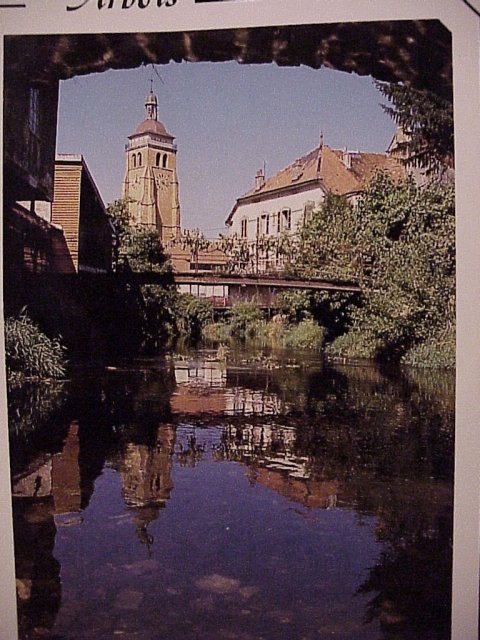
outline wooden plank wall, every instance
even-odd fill
[[[66,242],[66,248],[69,255],[61,256],[57,256],[59,271],[65,271],[62,267],[64,262],[65,270],[69,271],[72,263],[77,271],[78,267],[79,233],[80,206],[80,193],[82,168],[80,164],[57,164],[55,168],[54,189],[54,197],[52,205],[52,223],[60,225],[63,229]]]

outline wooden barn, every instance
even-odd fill
[[[81,272],[105,273],[112,269],[112,261],[113,227],[95,183],[82,155],[57,155],[55,164],[54,183],[54,194],[51,210],[51,223],[62,227],[66,243],[56,251],[56,260],[57,270],[62,273]]]

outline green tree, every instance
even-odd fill
[[[243,339],[247,337],[254,337],[255,334],[258,328],[264,319],[264,315],[255,303],[251,302],[237,302],[229,312],[227,317],[230,328],[230,332],[232,336]]]
[[[179,239],[175,241],[184,249],[190,249],[191,253],[191,259],[195,265],[195,272],[198,272],[198,265],[199,253],[202,251],[207,251],[212,244],[198,228],[193,230],[184,230]]]
[[[135,226],[130,223],[128,211],[128,201],[124,199],[119,199],[108,205],[107,210],[113,221],[116,232],[115,245],[115,261],[118,268],[127,267],[133,271],[139,272],[143,271],[168,272],[172,269],[166,255],[157,230],[143,226]]]
[[[165,283],[161,285],[142,285],[139,290],[140,308],[136,309],[143,346],[149,350],[155,350],[164,342],[167,337],[176,331],[175,315],[178,295],[173,280],[173,271],[172,266],[165,252],[157,231],[146,227],[130,225],[127,200],[121,199],[115,201],[108,206],[108,211],[113,220],[116,231],[116,258],[117,270],[127,269],[136,272],[153,272],[165,274]]]
[[[349,335],[341,337],[332,347],[343,354],[394,359],[400,359],[414,346],[426,341],[437,330],[454,327],[455,289],[455,217],[453,188],[433,183],[421,188],[409,181],[396,185],[387,174],[378,174],[371,182],[356,206],[358,225],[356,235],[369,284],[364,290],[362,305],[352,313],[352,329]]]
[[[194,341],[198,340],[202,334],[202,329],[209,323],[213,322],[213,306],[210,300],[204,298],[200,298],[188,293],[178,294],[175,311],[177,326],[181,334],[185,335],[190,339]]]
[[[242,274],[247,272],[251,261],[251,257],[249,248],[249,244],[246,238],[241,237],[235,234],[224,236],[220,233],[218,244],[218,248],[226,254],[227,258],[227,262],[225,268],[228,273]]]
[[[426,170],[427,174],[440,173],[446,168],[454,168],[454,130],[453,103],[426,90],[419,90],[400,84],[376,81],[375,85],[385,97],[389,100],[390,104],[382,105],[384,110],[405,133],[405,140],[399,142],[397,149],[400,155],[404,157],[404,164]]]
[[[359,249],[356,234],[358,226],[357,212],[344,196],[328,194],[325,200],[313,214],[311,218],[302,225],[296,239],[291,241],[294,246],[290,250],[295,256],[295,260],[291,264],[291,270],[296,276],[305,278],[318,277],[354,281],[361,280],[363,273],[362,253]]]

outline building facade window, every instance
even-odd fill
[[[160,167],[160,163],[161,155],[159,152],[156,155],[156,160],[155,165],[158,167]]]
[[[168,158],[167,154],[164,154],[163,157],[162,166],[163,168],[167,168],[167,164]]]
[[[282,231],[290,231],[291,229],[291,210],[289,209],[283,209],[281,213],[281,221]]]
[[[133,154],[132,156],[133,164],[133,168],[136,168],[136,163],[137,165],[136,159],[137,161],[136,156],[136,154]]]
[[[140,167],[142,164],[142,155],[139,151],[138,156],[138,166]]]
[[[270,223],[269,214],[262,214],[261,219],[261,228],[260,230],[262,235],[269,235],[270,231]]]
[[[246,238],[247,236],[247,219],[245,218],[244,217],[241,221],[241,236],[242,238]]]

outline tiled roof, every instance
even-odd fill
[[[316,148],[305,156],[299,159],[276,174],[266,180],[263,186],[257,189],[253,188],[238,199],[242,200],[258,194],[266,194],[270,192],[300,184],[317,179],[317,173],[319,157],[319,148]]]
[[[349,169],[343,159],[344,151],[331,149],[327,144],[313,150],[305,156],[300,158],[265,181],[264,185],[257,189],[253,188],[238,199],[240,201],[258,195],[262,195],[282,189],[289,189],[313,180],[318,180],[325,187],[326,191],[338,194],[346,194],[362,190],[376,170],[386,170],[396,179],[401,179],[405,174],[403,167],[398,160],[384,153],[355,152],[349,151],[351,165]]]
[[[154,119],[148,118],[141,122],[137,127],[134,133],[129,138],[148,133],[152,133],[158,135],[166,137],[173,138],[167,131],[164,125],[159,121]]]

